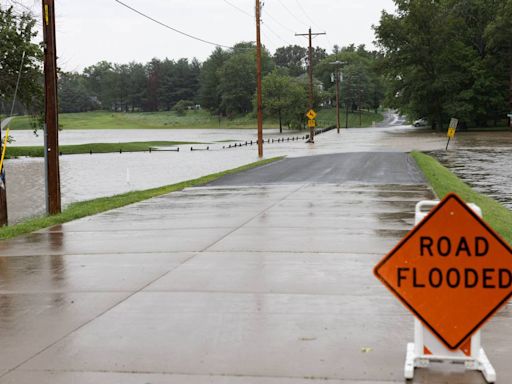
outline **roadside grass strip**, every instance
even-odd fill
[[[204,144],[197,142],[158,141],[148,141],[146,142],[109,143],[95,143],[75,145],[60,145],[59,150],[62,155],[89,154],[119,153],[120,152],[146,152],[155,147],[173,147],[181,145]],[[44,157],[44,147],[40,146],[13,146],[7,148],[7,158],[28,157]]]
[[[477,204],[482,209],[486,222],[510,244],[512,243],[512,212],[497,201],[473,190],[469,185],[465,183],[449,170],[432,157],[416,151],[410,154],[415,160],[438,197],[442,199],[449,193],[453,192],[459,195],[464,201]]]
[[[0,240],[8,239],[67,222],[119,208],[142,201],[188,188],[201,186],[216,180],[224,176],[241,172],[251,169],[269,164],[283,159],[285,157],[276,157],[248,164],[237,168],[217,173],[171,185],[140,191],[135,191],[113,196],[95,199],[87,201],[70,204],[61,214],[34,218],[16,225],[0,228]]]

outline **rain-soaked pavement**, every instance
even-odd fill
[[[157,198],[8,241],[0,243],[0,383],[63,383],[230,383],[234,384],[319,383],[402,383],[406,345],[413,336],[413,318],[372,275],[373,265],[403,237],[413,224],[413,210],[417,201],[434,197],[406,154],[383,152],[293,158],[205,186]],[[510,305],[483,330],[483,342],[502,382],[512,382],[510,359],[512,332]],[[481,374],[464,372],[461,366],[435,366],[429,370],[418,370],[415,383],[483,383]],[[318,138],[314,152],[327,154],[338,137],[333,134]],[[351,163],[366,165],[364,175],[350,176]],[[320,176],[317,164],[333,164]],[[259,177],[259,183],[247,182]]]

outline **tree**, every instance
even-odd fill
[[[273,56],[276,66],[282,68],[286,68],[290,76],[298,77],[302,74],[306,73],[306,69],[305,60],[307,56],[307,49],[303,47],[296,45],[289,45],[289,46],[278,48]]]
[[[221,96],[221,111],[228,116],[239,114],[245,114],[252,111],[252,100],[256,90],[256,51],[253,43],[242,43],[236,45],[234,51],[230,57],[219,70],[219,89]],[[262,49],[262,75],[264,76],[272,70],[274,65],[269,53],[266,49]]]
[[[106,110],[112,110],[113,107],[116,100],[116,78],[113,64],[106,61],[102,61],[94,65],[88,67],[84,69],[83,73],[85,77],[87,89],[92,95],[96,96],[100,103],[102,108]]]
[[[128,65],[129,79],[131,85],[130,90],[128,97],[128,103],[130,106],[132,113],[137,109],[142,111],[147,95],[147,86],[148,80],[145,65],[133,62]]]
[[[14,94],[22,57],[25,51],[25,57],[21,73],[20,87],[18,93],[18,99],[25,107],[29,108],[34,112],[39,112],[42,107],[41,99],[42,95],[42,85],[41,64],[43,55],[40,47],[32,42],[37,35],[37,33],[34,29],[36,22],[28,12],[15,13],[13,6],[5,8],[0,4],[0,98],[1,104],[10,103]]]
[[[66,72],[60,74],[59,79],[59,109],[61,113],[80,112],[84,112],[93,110],[98,108],[99,104],[97,100],[89,94],[85,85],[85,79],[79,73],[64,73]]]
[[[224,64],[229,59],[230,54],[219,47],[217,47],[203,65],[200,76],[199,100],[202,106],[203,107],[213,113],[220,115],[222,99],[219,87],[220,81],[220,71]]]
[[[390,82],[391,88],[387,99],[390,105],[413,117],[426,117],[440,129],[447,123],[450,117],[457,117],[472,125],[486,125],[490,121],[497,121],[507,109],[508,77],[512,55],[505,47],[510,44],[510,20],[498,27],[502,15],[507,15],[507,7],[511,7],[509,0],[394,0],[397,7],[396,14],[383,13],[380,24],[375,28],[378,42],[384,58],[382,67]]]
[[[338,61],[342,62],[343,66],[340,70],[343,76],[341,91],[341,98],[349,109],[360,109],[364,107],[377,110],[383,102],[386,86],[385,82],[378,69],[379,62],[381,59],[380,55],[376,52],[367,51],[364,45],[357,47],[351,45],[340,49],[339,47],[335,48],[335,53],[320,61],[315,68],[315,76],[322,81],[324,87],[330,95],[332,101],[336,95],[335,85],[332,81],[332,75],[335,69],[331,63]]]
[[[300,126],[303,120],[304,111],[306,110],[308,101],[306,92],[303,86],[295,79],[282,73],[282,71],[275,70],[263,79],[262,85],[263,89],[263,110],[266,115],[272,117],[277,117],[279,120],[280,132],[282,133],[283,122],[288,125],[293,125]]]

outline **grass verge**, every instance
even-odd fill
[[[200,178],[182,182],[177,184],[141,191],[135,191],[109,197],[101,198],[72,204],[60,214],[52,216],[47,216],[31,219],[25,222],[12,226],[0,228],[0,240],[5,240],[46,228],[107,211],[173,192],[180,191],[186,188],[200,186],[216,180],[224,176],[237,173],[264,165],[283,159],[283,157],[274,157],[276,158],[266,159],[233,169],[205,176]]]
[[[184,115],[179,115],[174,112],[140,112],[128,113],[100,111],[77,113],[59,113],[59,123],[62,129],[67,130],[80,129],[84,130],[105,129],[256,129],[257,125],[256,117],[253,113],[229,118],[215,116],[204,110],[189,111]],[[336,108],[331,108],[319,109],[317,121],[319,126],[324,128],[336,124]],[[12,130],[33,130],[35,121],[31,116],[18,116],[9,123]],[[375,122],[383,121],[383,114],[363,111],[361,115],[362,119],[362,127],[370,127]],[[359,127],[359,112],[349,114],[349,127]],[[279,124],[275,118],[265,117],[264,122],[264,128],[278,128]],[[345,112],[342,107],[341,112],[341,125],[345,127]]]
[[[111,129],[250,129],[255,129],[257,125],[256,117],[251,114],[229,118],[215,116],[204,110],[197,111],[187,111],[185,115],[180,115],[175,112],[138,112],[128,113],[100,111],[76,113],[63,113],[59,114],[59,124],[62,129],[67,130],[82,129],[80,130]],[[29,116],[20,116],[12,120],[9,127],[13,130],[34,130],[34,120]],[[278,127],[277,122],[273,119],[265,119],[264,128],[274,128]]]
[[[441,199],[449,193],[453,192],[459,195],[465,201],[477,204],[482,209],[485,221],[509,243],[512,243],[512,212],[501,204],[493,199],[475,191],[468,185],[458,178],[458,177],[432,157],[419,152],[412,152],[411,155],[415,160],[436,193]]]
[[[96,143],[77,145],[61,145],[59,149],[63,155],[79,154],[100,153],[133,152],[142,152],[149,151],[150,148],[159,147],[164,147],[194,144],[202,144],[204,143],[191,142],[157,141],[150,141],[146,142],[109,143]],[[24,157],[44,157],[44,148],[41,146],[15,146],[9,147],[8,145],[6,153],[7,158]]]

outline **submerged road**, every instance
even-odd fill
[[[434,197],[408,155],[396,153],[363,153],[295,158],[225,178],[202,188],[190,189],[56,227],[0,244],[0,384],[185,383],[273,384],[282,383],[402,383],[406,345],[413,337],[413,318],[372,276],[372,268],[412,227],[415,202]],[[510,311],[503,311],[486,329],[483,340],[502,382],[512,382],[510,363]],[[417,371],[416,383],[483,383],[481,374],[464,372],[461,367],[443,366]]]

